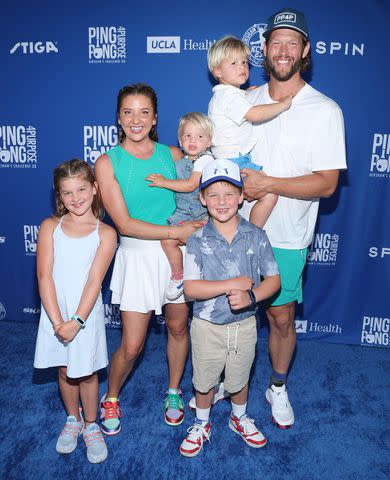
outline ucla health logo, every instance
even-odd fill
[[[19,125],[17,126],[0,126],[0,168],[36,168],[37,164],[37,131],[35,127]]]
[[[375,133],[373,139],[371,158],[370,165],[370,171],[369,175],[372,177],[376,177],[389,178],[390,168],[390,134],[379,133]]]
[[[241,40],[246,43],[250,50],[250,54],[249,61],[253,66],[260,67],[262,62],[263,55],[262,51],[265,40],[263,34],[267,28],[267,24],[254,24],[246,30]]]
[[[37,239],[39,230],[39,226],[35,225],[23,225],[24,240],[25,254],[30,256],[34,256],[36,255],[37,243]]]
[[[3,304],[1,302],[0,305],[0,321],[5,319],[6,315],[6,310]]]
[[[333,266],[336,264],[339,240],[339,235],[335,233],[316,233],[313,238],[313,240],[309,247],[307,255],[307,263],[314,265],[324,265]]]
[[[390,321],[389,317],[364,316],[362,321],[361,344],[363,345],[376,346],[380,346],[389,347],[390,345],[389,339]]]
[[[121,328],[121,318],[120,314],[119,305],[115,304],[105,304],[104,302],[104,309],[105,323],[110,326],[116,328]]]
[[[181,40],[180,36],[147,36],[147,53],[180,53],[180,40]]]
[[[19,42],[15,43],[10,50],[10,54],[14,54],[18,53],[23,54],[41,54],[58,53],[57,42],[53,42],[49,41],[43,42],[39,41],[37,42],[33,42]]]
[[[307,331],[307,325],[308,321],[306,320],[295,320],[295,325],[296,333],[300,333],[305,334]]]
[[[84,160],[93,164],[96,162],[97,158],[118,144],[118,131],[116,126],[86,125],[84,128]]]
[[[88,39],[89,45],[88,47],[89,63],[126,63],[126,28],[122,26],[109,26],[107,27],[99,26],[97,27],[88,27]]]

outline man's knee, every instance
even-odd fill
[[[285,338],[289,336],[293,332],[295,328],[294,323],[294,304],[289,304],[281,306],[270,308],[267,313],[269,319],[270,329],[276,331],[280,335]]]

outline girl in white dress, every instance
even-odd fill
[[[87,447],[87,459],[94,464],[106,460],[107,449],[99,427],[96,422],[98,399],[98,383],[97,370],[106,367],[108,363],[103,305],[101,295],[101,285],[115,251],[117,240],[115,229],[99,221],[104,214],[98,190],[91,167],[84,161],[75,159],[61,164],[54,171],[55,215],[43,221],[40,227],[37,248],[37,270],[39,289],[42,305],[34,362],[34,368],[45,368],[57,366],[59,371],[59,388],[67,413],[67,420],[55,446],[58,453],[70,453],[76,448],[78,436],[82,433]]]

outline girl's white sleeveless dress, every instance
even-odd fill
[[[80,330],[72,342],[65,345],[58,340],[54,333],[52,325],[42,304],[36,346],[34,364],[34,368],[45,368],[57,366],[66,366],[68,377],[77,378],[89,375],[98,370],[106,367],[108,363],[104,313],[102,298],[100,292],[97,300],[86,322],[85,328]],[[89,271],[100,243],[98,231],[99,224],[98,220],[95,230],[86,236],[79,238],[67,237],[61,228],[62,218],[53,233],[54,254],[53,275],[57,298],[62,317],[66,321],[70,321],[70,317],[75,313],[88,277]]]

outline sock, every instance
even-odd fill
[[[177,394],[179,393],[179,389],[177,388],[169,388],[168,390],[168,394]]]
[[[183,271],[179,271],[181,272],[172,272],[171,278],[174,280],[182,280],[183,278]]]
[[[114,403],[118,401],[118,398],[116,397],[107,397],[105,401]]]
[[[273,385],[277,386],[275,387],[280,387],[284,385],[286,383],[287,377],[287,372],[285,373],[280,373],[274,370],[272,370],[271,379],[270,377],[269,387],[271,387]]]
[[[244,404],[240,405],[236,404],[232,401],[231,402],[232,410],[232,414],[239,419],[244,415],[246,414],[247,402]]]
[[[211,407],[203,409],[196,407],[196,421],[200,423],[201,421],[202,425],[202,426],[206,426],[209,421],[209,419]]]

